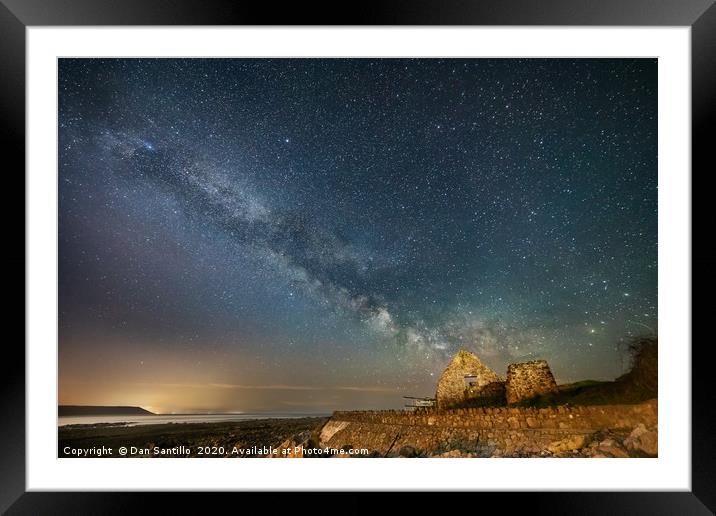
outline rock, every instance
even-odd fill
[[[597,449],[597,453],[603,454],[608,457],[617,458],[628,458],[629,454],[624,448],[619,445],[615,443],[614,445],[608,446],[604,446],[600,445]]]
[[[467,457],[471,455],[469,454],[464,454],[459,450],[454,449],[456,450],[452,450],[436,455],[432,457],[439,458],[456,458]]]
[[[406,445],[402,447],[401,447],[398,454],[402,457],[412,458],[420,456],[419,455],[418,450],[412,446]]]
[[[320,438],[319,442],[323,445],[329,441],[335,434],[343,430],[349,426],[349,422],[343,421],[338,421],[330,420],[325,424],[321,430],[320,434]]]
[[[311,440],[312,430],[305,430],[283,441],[277,448],[277,453],[266,456],[269,458],[304,458],[304,449],[312,447],[311,446],[310,438]]]
[[[627,458],[631,456],[626,449],[621,444],[619,440],[610,437],[599,441],[594,441],[585,452],[584,456],[596,458]]]
[[[577,450],[581,449],[591,441],[591,436],[580,434],[582,435],[576,435],[557,441],[551,443],[545,448],[550,452],[554,454]]]
[[[644,455],[654,457],[658,455],[658,434],[656,430],[648,430],[644,424],[641,424],[636,427],[624,441],[624,447],[638,455]]]
[[[277,454],[267,455],[266,458],[304,458],[303,446],[298,443],[293,439],[288,439],[280,444],[277,449]]]

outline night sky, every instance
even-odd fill
[[[545,358],[560,383],[584,379],[612,379],[625,371],[624,338],[657,330],[657,61],[647,59],[59,59],[59,403],[140,405],[155,411],[230,411],[325,412],[341,408],[400,408],[403,395],[433,395],[436,381],[452,354],[461,348],[472,350],[502,376],[508,363]]]

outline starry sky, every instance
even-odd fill
[[[631,336],[657,331],[657,65],[656,59],[59,59],[59,403],[140,405],[155,411],[328,412],[335,409],[402,407],[404,395],[433,396],[437,379],[452,355],[462,347],[474,352],[502,376],[508,363],[545,358],[560,383],[585,379],[613,379],[625,370],[624,341]]]

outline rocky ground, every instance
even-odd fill
[[[498,449],[492,451],[489,456],[494,457],[527,457],[588,458],[641,458],[656,457],[658,453],[658,432],[656,428],[649,429],[643,425],[639,425],[630,432],[622,432],[605,430],[590,434],[576,435],[551,443],[541,453],[504,453]],[[444,457],[481,457],[485,456],[456,448],[452,450],[433,455],[429,454],[419,454],[415,449],[400,450],[399,455],[408,457],[415,456]]]
[[[59,427],[58,456],[63,457],[79,456],[82,450],[90,450],[104,447],[112,451],[101,456],[108,457],[250,457],[265,456],[264,449],[270,447],[278,448],[281,444],[299,434],[303,440],[307,439],[326,422],[327,418],[313,417],[290,419],[268,419],[231,422],[201,423],[180,423],[131,426],[121,425],[79,425]],[[155,448],[169,451],[165,454],[154,453]],[[126,455],[121,455],[120,450],[123,446],[128,450]],[[231,453],[236,449],[243,450],[243,453]],[[137,450],[136,454],[131,454],[132,446]],[[140,453],[140,450],[150,450],[148,454]],[[88,456],[97,457],[89,451]]]
[[[445,443],[444,449],[431,451],[421,450],[411,446],[405,446],[389,452],[385,457],[391,458],[475,458],[498,457],[549,458],[641,458],[656,457],[658,453],[658,433],[656,428],[649,429],[642,424],[630,431],[615,431],[605,430],[587,434],[578,434],[551,443],[539,453],[507,452],[493,446],[464,442]],[[286,449],[310,447],[316,433],[306,431],[291,437],[279,446]],[[384,455],[370,450],[367,455],[354,457],[359,458],[384,457]],[[340,458],[334,454],[333,458]]]
[[[100,425],[65,427],[59,428],[59,457],[78,456],[70,450],[86,450],[104,447],[112,451],[102,456],[121,457],[120,448],[150,451],[146,453],[129,453],[123,456],[142,457],[289,457],[296,458],[307,457],[300,450],[318,446],[318,433],[328,418],[303,418],[299,419],[269,419],[237,422],[147,425],[130,427],[122,425]],[[439,458],[518,457],[624,458],[635,457],[656,457],[658,452],[658,429],[639,425],[631,431],[600,431],[590,434],[577,434],[551,443],[540,453],[509,452],[490,446],[476,447],[475,443],[448,443],[440,450],[426,451],[407,446],[391,451],[386,457],[395,458],[432,457]],[[361,457],[384,457],[380,453],[372,452]],[[155,453],[154,449],[169,450],[169,454]],[[273,450],[267,454],[266,448]]]

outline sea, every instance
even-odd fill
[[[277,419],[315,417],[327,417],[331,414],[321,413],[234,413],[232,414],[174,414],[140,415],[98,415],[62,416],[58,417],[58,427],[70,425],[112,425],[133,426],[174,423],[204,423],[241,421],[261,419]]]

